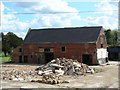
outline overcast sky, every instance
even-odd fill
[[[24,38],[29,28],[35,28],[33,29],[42,28],[63,27],[72,27],[91,26],[103,26],[103,28],[108,29],[117,29],[118,27],[118,2],[114,2],[111,0],[93,0],[92,2],[89,0],[20,0],[18,3],[18,0],[5,0],[1,2],[1,12],[2,20],[1,18],[2,25],[2,29],[1,27],[2,32],[6,33],[9,32],[13,32],[19,36],[23,38]]]

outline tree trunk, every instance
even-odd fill
[[[7,52],[5,50],[4,54],[6,58],[7,56]]]

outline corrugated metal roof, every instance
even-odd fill
[[[38,43],[94,43],[96,42],[99,35],[100,31],[102,27],[103,26],[99,26],[97,27],[79,27],[63,28],[56,28],[40,29],[31,29],[31,30],[27,36],[26,37],[24,41],[25,44],[28,44],[33,43],[31,44]]]

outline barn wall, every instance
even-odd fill
[[[28,63],[37,63],[37,61],[35,53],[41,52],[39,51],[40,47],[53,47],[54,51],[54,58],[62,58],[62,57],[70,59],[76,59],[80,62],[82,62],[82,55],[85,54],[90,54],[92,55],[93,63],[93,64],[97,64],[98,63],[96,59],[97,55],[96,54],[96,44],[88,43],[90,44],[85,43],[81,44],[24,44],[23,50],[23,54],[24,56],[28,56]],[[19,61],[18,58],[19,56],[14,53],[13,55],[13,57],[14,55],[13,60],[17,62]],[[62,47],[64,46],[66,47],[66,51],[64,52],[61,51],[61,47]]]
[[[15,62],[19,62],[19,56],[23,55],[21,54],[23,53],[19,52],[19,49],[22,47],[20,46],[19,46],[13,50],[12,53],[12,61]]]
[[[98,39],[96,43],[97,47],[97,49],[101,49],[101,44],[103,44],[103,48],[107,49],[107,44],[106,37],[104,33],[104,31],[105,30],[101,29]]]
[[[105,37],[104,30],[102,28],[100,34],[96,43],[97,49],[97,59],[100,65],[101,64],[106,63],[106,58],[108,57],[107,46],[106,35]],[[102,44],[102,45],[101,46],[101,44]]]

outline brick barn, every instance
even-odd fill
[[[30,28],[26,36],[22,45],[14,49],[12,53],[12,61],[19,63],[33,63],[44,64],[50,61],[55,58],[61,58],[76,59],[80,62],[87,64],[99,64],[104,63],[106,62],[107,54],[106,39],[102,26],[97,26],[95,27],[80,27],[62,28],[57,28],[39,29],[32,29]]]

